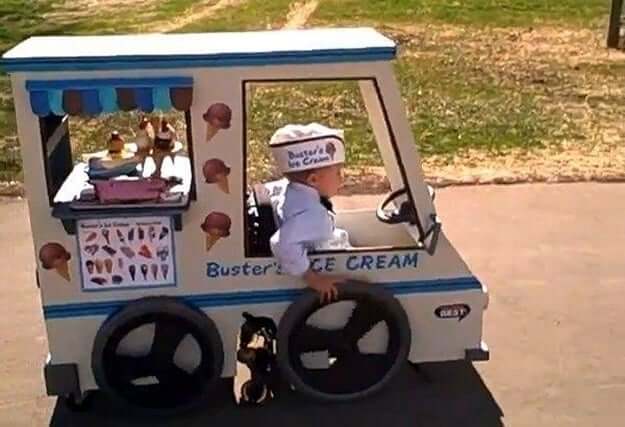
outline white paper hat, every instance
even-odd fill
[[[306,125],[288,125],[276,130],[270,141],[270,148],[279,168],[282,173],[294,172],[320,168],[336,164],[344,163],[345,159],[344,138],[343,130],[329,128],[317,123],[313,123]]]

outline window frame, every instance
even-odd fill
[[[56,194],[75,166],[74,160],[72,156],[71,139],[69,124],[72,116],[68,114],[61,116],[50,114],[50,115],[38,118],[39,132],[41,138],[44,172],[46,189],[48,196],[48,203],[51,208],[61,204],[53,202]],[[183,110],[186,127],[186,148],[191,166],[191,183],[188,197],[190,201],[197,201],[196,180],[193,166],[194,162],[192,119],[191,110]],[[62,179],[60,183],[52,182],[53,177],[51,171],[59,165],[51,164],[51,155],[58,149],[64,149],[69,156],[69,164],[66,158],[62,165],[64,170]],[[66,128],[62,135],[57,136],[58,141],[50,141],[62,127]],[[58,121],[58,125],[54,129],[50,130],[47,128],[48,124]],[[53,145],[52,151],[48,151],[49,145]],[[64,148],[59,146],[61,143],[67,146]],[[124,210],[130,208],[114,208]],[[68,163],[70,169],[66,171]],[[168,209],[165,205],[162,209]]]
[[[243,240],[245,258],[266,258],[268,256],[252,254],[250,250],[248,229],[249,229],[247,209],[248,188],[247,177],[248,155],[248,141],[247,137],[248,121],[248,102],[247,89],[249,84],[302,83],[329,82],[372,82],[384,119],[384,123],[400,174],[403,186],[406,190],[406,197],[417,215],[415,226],[422,241],[425,235],[423,228],[419,220],[417,207],[411,191],[410,185],[394,132],[389,118],[389,114],[384,101],[378,80],[374,75],[365,77],[349,77],[339,78],[335,77],[305,78],[279,78],[271,79],[253,78],[241,80],[242,96],[242,179],[242,212],[245,236]],[[402,246],[391,246],[391,245],[345,249],[310,251],[309,255],[319,255],[388,252],[414,250],[427,250],[422,242],[415,239],[414,245]],[[367,112],[367,117],[370,123],[372,118]],[[379,150],[379,141],[375,138],[376,144]],[[362,88],[359,92],[362,98]]]

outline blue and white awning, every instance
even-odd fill
[[[118,111],[130,111],[136,109],[149,113],[155,110],[167,111],[173,108],[180,111],[190,110],[193,96],[193,79],[189,77],[165,77],[161,78],[136,78],[67,80],[30,80],[26,82],[26,88],[29,93],[32,112],[39,116],[46,116],[52,114],[62,116],[66,114],[92,116],[104,113],[112,113]]]

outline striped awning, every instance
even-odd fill
[[[129,111],[137,109],[147,113],[157,110],[162,111],[167,111],[173,108],[180,111],[185,111],[191,108],[193,93],[193,79],[189,77],[165,77],[161,78],[137,78],[66,80],[30,80],[26,82],[26,88],[29,92],[31,108],[34,114],[38,116],[46,116],[52,114],[62,116],[67,115],[78,115],[93,116],[103,113],[112,113],[118,111]]]

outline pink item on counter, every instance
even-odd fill
[[[148,179],[130,180],[118,180],[96,181],[93,183],[98,200],[102,203],[146,202],[158,200],[161,194],[167,190],[167,181],[157,178],[146,178]]]

